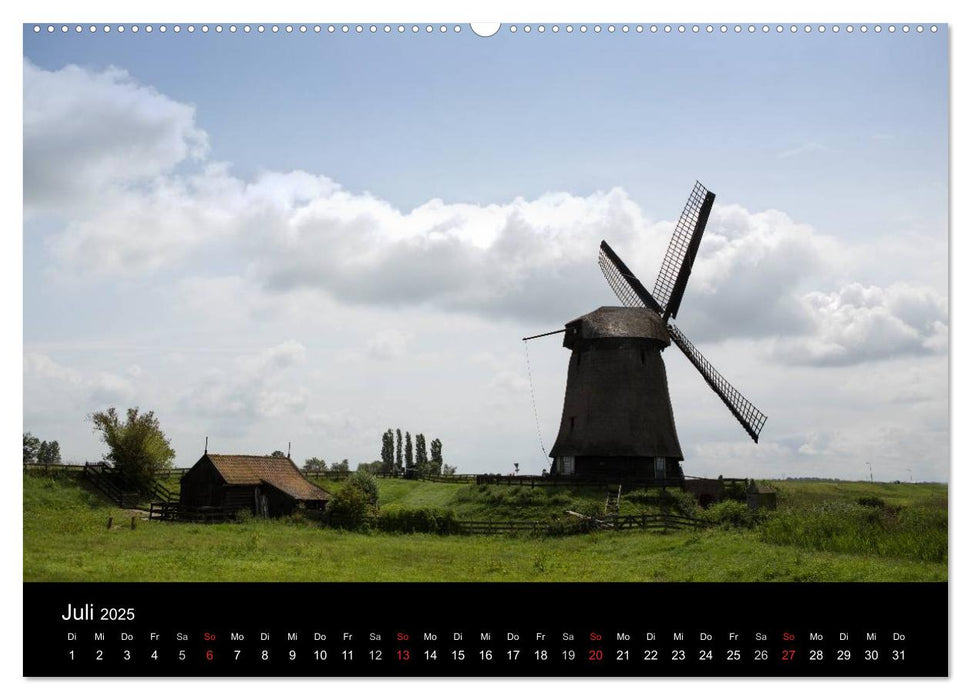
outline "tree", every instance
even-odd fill
[[[357,485],[349,482],[343,484],[328,505],[328,512],[332,526],[354,529],[361,527],[364,523],[371,510],[367,494]]]
[[[347,460],[346,458],[339,462],[333,462],[330,467],[330,470],[334,472],[345,472],[345,473],[350,471],[348,458]]]
[[[106,410],[90,416],[95,432],[100,432],[102,441],[108,446],[108,452],[103,456],[137,488],[147,491],[154,481],[156,472],[160,469],[172,467],[175,454],[152,411],[140,415],[138,407],[129,408],[124,423],[113,406]]]
[[[396,442],[395,465],[395,472],[401,472],[403,466],[402,459],[402,436],[400,428],[396,430]]]
[[[39,449],[40,447],[40,440],[32,435],[32,434],[28,432],[23,434],[23,463],[26,464],[36,463]]]
[[[388,473],[394,471],[394,436],[393,431],[389,428],[382,436],[381,461],[383,465],[383,470]]]
[[[61,458],[58,441],[42,441],[38,449],[37,456],[37,462],[41,464],[61,464]]]
[[[443,465],[442,452],[442,443],[440,439],[437,438],[432,440],[430,447],[431,447],[431,457],[430,461],[439,465]]]
[[[269,455],[270,457],[279,458],[287,458],[287,454],[280,450],[275,450]]]
[[[454,475],[458,467],[446,464],[442,466],[442,474],[448,476]]]
[[[405,432],[405,468],[407,472],[414,468],[414,461],[412,441],[410,432]]]
[[[327,470],[327,465],[326,461],[320,458],[313,457],[305,460],[304,469],[306,470],[319,471],[323,471]]]
[[[357,471],[362,471],[371,474],[380,474],[385,473],[385,467],[382,461],[374,461],[367,463],[358,463]]]
[[[428,464],[428,460],[425,436],[419,433],[415,438],[415,459],[416,465],[419,469],[423,468]]]
[[[351,474],[348,479],[348,483],[352,484],[365,493],[368,503],[371,507],[377,506],[379,489],[377,479],[371,474],[365,471],[359,469]]]

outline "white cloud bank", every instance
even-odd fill
[[[245,261],[248,283],[276,293],[311,288],[344,303],[398,307],[423,304],[449,310],[556,325],[592,305],[613,302],[593,262],[600,238],[609,240],[650,288],[673,223],[647,221],[639,206],[620,188],[584,196],[556,193],[499,204],[447,203],[434,199],[406,213],[372,194],[347,192],[329,178],[304,172],[264,173],[248,182],[232,175],[228,165],[205,161],[208,136],[195,125],[195,108],[172,100],[114,67],[100,72],[72,66],[50,72],[25,63],[25,202],[30,213],[59,216],[66,224],[49,242],[63,273],[139,276],[176,268],[202,247],[213,246]],[[753,213],[734,205],[715,207],[694,271],[683,313],[689,335],[700,342],[736,337],[783,336],[774,357],[795,363],[844,364],[905,353],[922,354],[946,350],[946,299],[928,289],[863,287],[859,282],[828,290],[841,263],[841,245],[778,211]],[[401,339],[383,338],[367,348],[374,357],[400,352]],[[193,160],[199,165],[188,172],[177,172]]]

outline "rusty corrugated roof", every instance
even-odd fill
[[[226,482],[233,485],[259,485],[262,481],[299,500],[330,500],[330,494],[306,479],[293,462],[286,457],[239,455],[219,455],[210,453],[206,455]]]

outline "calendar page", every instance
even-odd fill
[[[45,16],[23,24],[23,525],[24,675],[30,677],[927,677],[948,677],[949,309],[949,26],[942,22],[599,22],[335,21],[71,22]]]

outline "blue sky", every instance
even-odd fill
[[[694,35],[519,33],[480,39],[465,29],[460,35],[313,35],[35,34],[25,27],[25,272],[24,309],[25,429],[46,438],[60,436],[67,455],[86,459],[98,446],[79,418],[109,400],[158,407],[186,466],[202,434],[217,434],[226,451],[265,451],[294,438],[303,457],[372,459],[388,426],[438,435],[461,468],[481,472],[515,461],[541,470],[519,336],[551,329],[612,299],[596,268],[596,244],[606,236],[650,287],[674,221],[696,177],[719,195],[678,324],[770,418],[759,453],[674,351],[665,355],[688,473],[856,475],[864,461],[883,465],[886,478],[947,478],[947,431],[947,33]],[[567,353],[554,342],[533,350],[537,403],[547,448],[555,436]],[[72,180],[57,169],[58,157],[88,177]],[[58,402],[58,383],[73,386],[71,402]],[[138,168],[125,153],[149,154]]]

